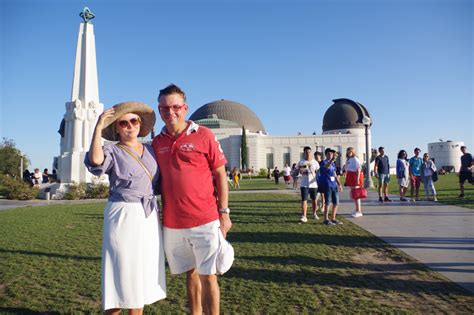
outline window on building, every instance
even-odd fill
[[[266,156],[266,162],[267,168],[273,169],[274,167],[274,158],[273,153],[267,153]]]
[[[290,165],[291,165],[291,158],[290,153],[283,153],[283,165],[287,164]]]

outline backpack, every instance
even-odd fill
[[[435,182],[438,180],[438,172],[436,171],[435,170],[432,174],[432,181]]]

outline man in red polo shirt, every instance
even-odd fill
[[[154,138],[152,144],[160,170],[163,210],[163,220],[164,246],[171,274],[187,273],[187,290],[191,314],[219,314],[220,294],[216,273],[216,261],[219,242],[219,229],[225,237],[227,232],[231,227],[228,205],[228,187],[225,166],[227,162],[219,143],[210,129],[185,120],[188,109],[185,94],[178,86],[172,84],[161,90],[158,99],[158,109],[165,126],[159,135]]]

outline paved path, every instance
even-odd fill
[[[457,283],[474,294],[474,210],[432,202],[419,202],[413,203],[396,201],[389,203],[379,203],[375,192],[369,192],[369,198],[363,202],[363,217],[355,219],[349,216],[354,206],[348,197],[348,191],[342,193],[339,214],[390,244],[400,249],[412,257]],[[16,201],[0,200],[0,210],[18,207],[68,203],[100,202],[102,200],[58,201]],[[231,193],[284,193],[297,195],[299,193],[292,190],[259,190],[257,191],[231,191]]]

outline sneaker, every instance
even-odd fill
[[[410,202],[416,202],[416,201],[413,197],[412,199],[411,197]]]
[[[435,202],[437,202],[438,201],[437,197],[434,197],[433,200]]]
[[[404,198],[400,198],[400,201],[406,202],[408,200]]]
[[[457,197],[459,198],[463,198],[466,196],[463,194],[461,194]]]
[[[305,216],[301,216],[300,221],[304,223],[308,222],[307,221],[307,217]]]
[[[340,221],[336,219],[337,220],[332,220],[330,221],[334,224],[332,225],[341,225],[344,223]]]
[[[319,218],[317,214],[315,213],[314,212],[313,217],[315,220],[319,220]]]
[[[362,212],[358,211],[354,211],[351,216],[354,218],[362,217],[363,216]]]
[[[333,223],[333,221],[329,220],[324,220],[323,223],[325,225],[331,226],[336,224]]]
[[[386,202],[392,202],[392,200],[387,197],[385,197],[384,200]]]
[[[379,197],[379,202],[383,202],[384,201],[382,197]]]

